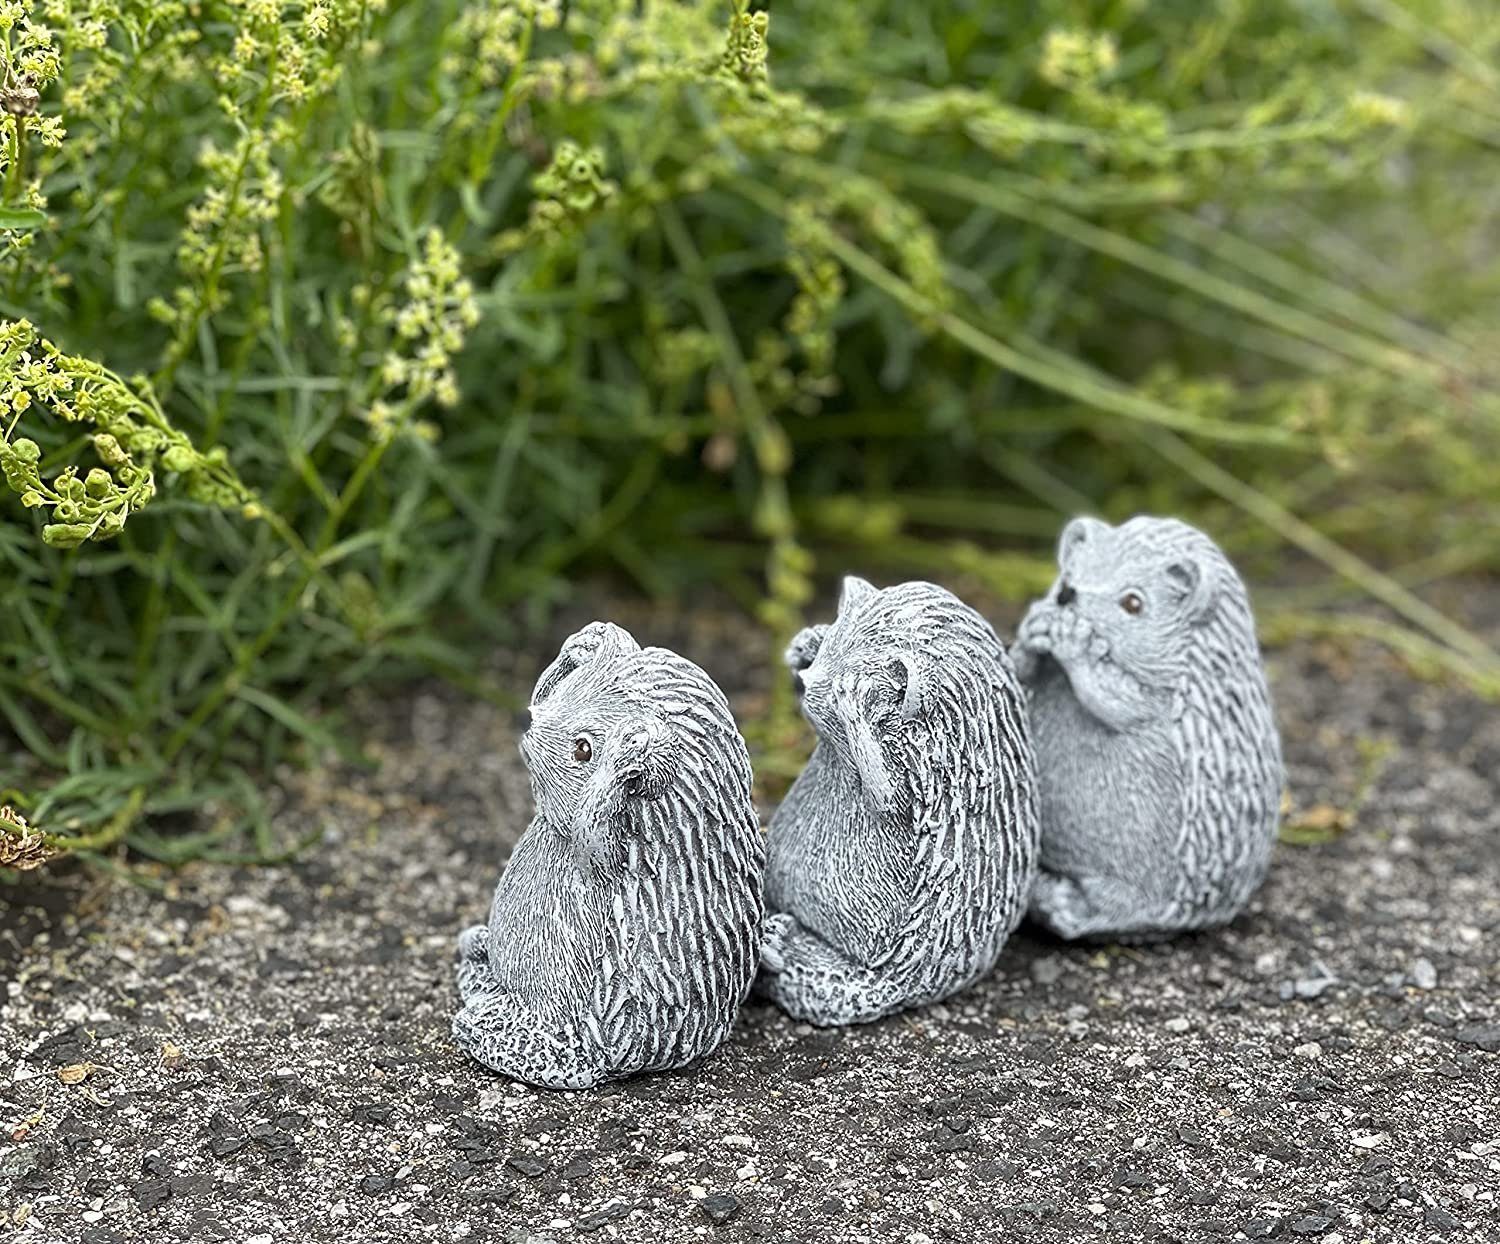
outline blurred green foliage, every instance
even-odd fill
[[[940,574],[1020,599],[1046,583],[1052,534],[1070,510],[1185,512],[1264,571],[1294,548],[1330,572],[1265,616],[1270,630],[1341,628],[1324,607],[1352,587],[1389,607],[1358,625],[1414,661],[1496,691],[1500,667],[1488,647],[1430,603],[1442,578],[1500,563],[1494,168],[1500,140],[1500,12],[1479,0],[1053,0],[1030,5],[776,0],[769,14],[719,0],[0,0],[0,467],[0,718],[17,736],[0,789],[58,847],[96,851],[122,840],[159,859],[275,857],[256,777],[293,745],[346,746],[329,707],[350,684],[425,669],[466,676],[475,640],[542,617],[584,568],[614,570],[650,594],[679,595],[713,584],[759,613],[772,651],[797,624],[815,583],[852,564],[881,575]],[[763,756],[779,755],[790,707],[780,700],[754,728]],[[215,808],[190,834],[164,834],[167,813]]]

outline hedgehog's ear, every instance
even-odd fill
[[[586,781],[577,801],[572,829],[575,856],[580,867],[604,867],[618,850],[623,833],[619,822],[631,800],[657,798],[667,790],[678,759],[675,739],[669,727],[659,718],[646,714],[629,720],[610,731],[595,757],[595,768]]]
[[[557,657],[543,672],[536,683],[531,699],[532,707],[542,703],[566,677],[582,666],[598,659],[630,654],[640,651],[639,645],[627,631],[613,623],[594,621],[565,640]]]
[[[615,780],[626,797],[653,799],[658,797],[667,789],[676,761],[676,741],[671,730],[664,721],[654,715],[642,715],[613,730],[606,749]]]
[[[1164,573],[1169,592],[1184,614],[1195,624],[1201,624],[1211,616],[1217,603],[1218,589],[1218,578],[1212,565],[1194,554],[1182,554],[1167,564]]]
[[[901,715],[904,720],[911,720],[920,714],[927,702],[927,674],[925,663],[918,658],[909,654],[903,654],[894,659],[893,666],[901,696]]]
[[[838,608],[838,615],[842,616],[848,611],[860,605],[876,593],[875,587],[865,579],[852,574],[844,576]]]
[[[1109,529],[1106,523],[1091,517],[1081,516],[1068,521],[1060,535],[1057,554],[1057,561],[1060,568],[1066,568],[1071,558],[1077,550],[1085,544],[1097,539]]]

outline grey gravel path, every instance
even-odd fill
[[[447,1043],[452,937],[482,914],[499,864],[529,815],[511,715],[436,687],[354,706],[372,727],[379,772],[284,773],[283,825],[326,829],[326,844],[286,870],[187,869],[159,896],[74,868],[0,893],[0,1232],[21,1241],[566,1241],[571,1239],[841,1241],[1159,1240],[1498,1241],[1500,1226],[1500,712],[1466,696],[1411,680],[1378,651],[1303,646],[1274,653],[1273,671],[1298,818],[1335,822],[1357,789],[1371,743],[1390,746],[1356,824],[1322,845],[1283,847],[1254,909],[1226,930],[1141,949],[1068,947],[1026,930],[989,980],[957,1000],[862,1029],[817,1032],[752,1003],[727,1048],[698,1069],[577,1095],[533,1092],[468,1065]],[[646,614],[628,621],[643,640],[677,644],[720,676],[757,643],[725,619],[682,625]],[[730,686],[743,716],[764,690]],[[62,1083],[59,1068],[95,1064],[81,1083]]]

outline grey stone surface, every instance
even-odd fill
[[[548,1088],[586,1088],[638,1073],[683,1067],[715,1050],[728,1032],[756,974],[761,948],[764,851],[747,750],[723,693],[700,667],[661,646],[642,648],[624,628],[597,620],[568,638],[534,685],[520,747],[536,803],[535,815],[505,864],[486,924],[470,926],[458,939],[457,986],[463,1001],[452,1028],[459,1047],[493,1071]]]
[[[1024,913],[1035,873],[1038,831],[1035,765],[1023,692],[1005,648],[988,622],[946,589],[920,581],[879,589],[852,575],[844,583],[835,622],[801,631],[785,656],[801,688],[804,713],[819,738],[814,752],[770,822],[767,845],[766,903],[769,912],[758,989],[794,1017],[822,1025],[868,1022],[905,1008],[946,998],[989,970]]]
[[[1279,742],[1247,593],[1238,573],[1210,537],[1178,520],[1139,516],[1115,527],[1086,516],[1067,523],[1058,542],[1058,581],[1025,613],[1013,650],[1020,675],[1029,688],[1041,796],[1042,850],[1031,913],[1060,937],[1143,941],[1222,924],[1238,913],[1265,875],[1277,829],[1284,776]]]
[[[1408,678],[1378,648],[1316,644],[1272,651],[1271,669],[1295,806],[1289,819],[1347,802],[1359,785],[1366,740],[1392,745],[1355,826],[1322,844],[1279,849],[1265,884],[1238,919],[1220,929],[1134,949],[1066,944],[1022,925],[989,977],[949,1001],[852,1029],[813,1029],[752,998],[722,1049],[699,1067],[575,1093],[536,1092],[484,1072],[451,1045],[453,931],[485,907],[498,854],[520,835],[532,808],[511,714],[436,686],[350,705],[373,726],[381,769],[283,773],[279,822],[327,829],[327,841],[293,866],[276,872],[190,867],[158,894],[78,870],[50,871],[0,895],[0,1206],[17,1241],[565,1241],[1042,1242],[1167,1240],[1486,1241],[1500,1238],[1500,850],[1500,714],[1492,705]],[[759,638],[731,621],[609,611],[634,631],[679,650],[719,676],[742,722],[758,712],[770,678],[730,685],[725,653],[755,652]],[[523,689],[537,665],[530,654],[493,671]],[[97,1064],[81,1084],[60,1083],[58,1067]],[[1435,968],[1431,990],[1407,979],[1419,957]],[[1294,983],[1331,979],[1311,997]]]

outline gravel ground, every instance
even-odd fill
[[[435,686],[353,706],[370,724],[380,769],[282,774],[279,819],[286,828],[324,828],[325,844],[284,870],[186,869],[160,895],[74,867],[0,891],[0,1219],[18,1241],[563,1241],[575,1236],[629,1240],[901,1241],[1305,1239],[1339,1241],[1500,1241],[1500,800],[1500,713],[1464,695],[1411,680],[1376,650],[1301,645],[1272,654],[1297,819],[1338,829],[1356,801],[1372,743],[1389,745],[1354,823],[1318,845],[1284,846],[1252,910],[1222,931],[1140,949],[1070,947],[1023,929],[990,979],[951,1002],[856,1030],[816,1031],[752,1002],[726,1048],[697,1069],[586,1093],[534,1092],[469,1064],[448,1044],[453,934],[483,915],[499,864],[530,815],[512,716]],[[638,613],[624,619],[644,641],[673,643],[717,673],[761,650],[733,620]],[[727,684],[743,717],[765,691]]]

